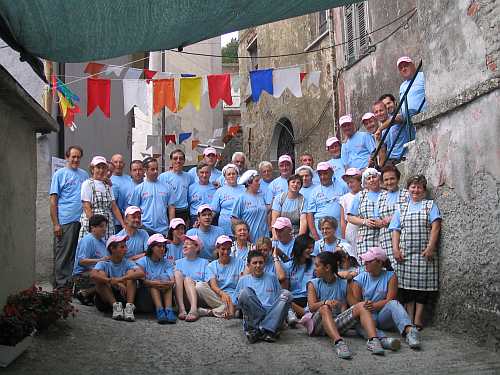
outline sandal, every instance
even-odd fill
[[[198,320],[199,318],[199,316],[197,312],[195,313],[192,312],[188,313],[185,319],[186,322],[194,322]]]
[[[178,317],[179,320],[185,320],[187,316],[187,315],[186,311],[181,311],[183,312],[179,312]]]

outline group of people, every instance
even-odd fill
[[[351,115],[342,116],[338,122],[346,142],[331,136],[324,144],[332,159],[315,164],[312,155],[306,152],[300,156],[300,165],[294,171],[294,161],[290,155],[281,155],[278,160],[279,177],[274,178],[273,163],[261,161],[257,170],[247,169],[245,155],[238,151],[222,170],[216,169],[217,153],[211,146],[205,149],[200,163],[188,171],[184,171],[185,155],[181,148],[170,152],[170,169],[160,175],[158,161],[153,158],[132,161],[127,176],[122,155],[113,155],[109,164],[103,156],[93,156],[90,165],[90,176],[79,167],[83,151],[79,146],[70,146],[66,153],[67,166],[55,172],[50,189],[51,213],[55,237],[55,287],[74,287],[75,296],[84,304],[94,304],[101,311],[111,310],[113,319],[133,321],[139,294],[153,303],[158,323],[193,322],[204,316],[224,318],[242,317],[245,336],[251,344],[259,340],[275,342],[285,322],[290,328],[301,324],[311,336],[326,334],[330,337],[340,358],[351,358],[351,353],[342,335],[352,328],[367,340],[367,348],[374,354],[382,355],[387,350],[398,350],[401,344],[400,339],[388,337],[383,330],[396,328],[411,348],[419,348],[424,307],[438,290],[437,245],[442,217],[434,201],[426,199],[426,178],[421,175],[411,177],[404,188],[400,187],[400,173],[394,164],[404,156],[404,149],[390,145],[397,137],[385,136],[390,153],[373,158],[377,140],[384,131],[392,115],[397,125],[403,126],[405,113],[393,114],[395,104],[392,95],[385,95],[373,105],[375,115],[364,115],[362,121],[366,131],[358,131]],[[397,65],[401,72],[414,63],[402,57]],[[380,171],[372,166],[384,158],[390,160]]]

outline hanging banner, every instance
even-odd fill
[[[177,109],[181,110],[185,108],[190,102],[196,110],[199,111],[201,107],[201,88],[202,81],[201,77],[191,77],[187,78],[180,78],[179,108]]]
[[[290,67],[292,68],[280,69],[273,69],[273,96],[278,99],[283,93],[287,89],[296,97],[302,97],[302,93],[300,79],[300,67]]]
[[[193,150],[201,143],[200,140],[192,140],[192,150]]]
[[[165,144],[168,145],[170,143],[176,144],[176,135],[174,134],[168,134],[170,135],[165,135],[164,138]]]
[[[252,101],[256,103],[259,99],[262,91],[266,91],[271,95],[273,95],[273,69],[268,69],[264,70],[250,71],[250,79],[252,95]]]
[[[192,134],[191,132],[187,133],[180,133],[178,136],[179,140],[179,144],[181,144],[186,140],[190,138]]]
[[[156,80],[153,80],[153,113],[159,113],[165,106],[172,112],[177,112],[175,97],[174,79],[160,79]]]
[[[99,107],[103,113],[105,117],[109,118],[111,114],[110,109],[111,81],[108,79],[103,79],[87,78],[87,116],[90,116],[97,107]]]
[[[123,80],[123,88],[124,112],[125,116],[135,105],[146,115],[149,111],[149,105],[147,85],[144,80]]]
[[[208,75],[207,77],[209,96],[210,104],[211,108],[215,108],[221,98],[228,106],[233,104],[231,93],[231,79],[229,74],[221,74],[219,75]]]
[[[99,74],[104,69],[106,65],[98,63],[92,62],[91,62],[87,64],[88,65],[84,68],[84,72],[97,78],[98,78]]]

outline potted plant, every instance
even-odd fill
[[[40,287],[35,285],[30,288],[9,296],[3,310],[3,314],[0,317],[0,366],[5,367],[21,354],[29,345],[35,332],[44,330],[58,319],[66,318],[70,315],[75,316],[76,310],[71,303],[72,299],[71,289],[57,289],[53,291],[45,291]]]

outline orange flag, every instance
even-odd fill
[[[93,62],[89,62],[91,63],[88,63],[84,70],[84,72],[95,77],[96,78],[100,77],[99,76],[98,74],[105,68],[105,65],[103,64]]]
[[[193,151],[200,143],[200,140],[192,140],[192,147]]]
[[[157,80],[153,80],[153,111],[155,114],[161,111],[165,106],[172,112],[177,112],[177,109],[175,99],[174,79],[159,79]]]

